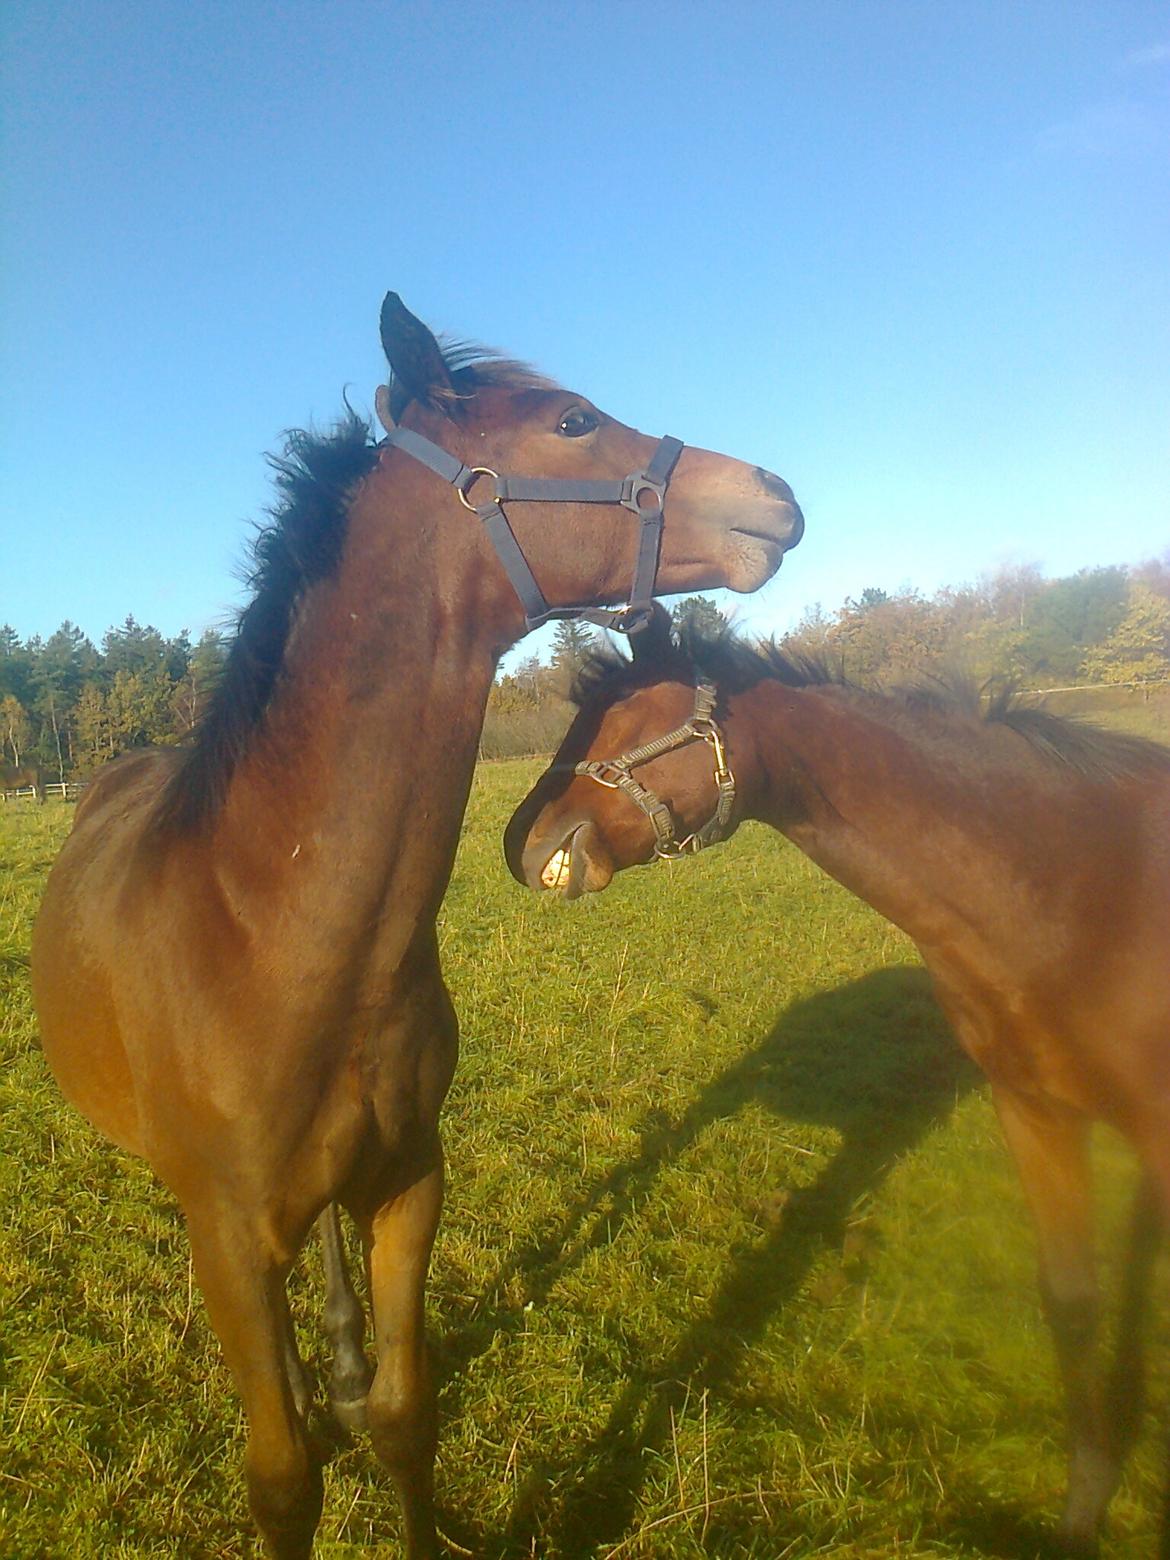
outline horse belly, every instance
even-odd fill
[[[124,924],[122,910],[128,881],[141,874],[141,838],[159,788],[175,759],[173,752],[147,751],[127,756],[103,771],[78,804],[73,827],[52,868],[33,932],[31,968],[34,998],[45,1058],[64,1096],[101,1131],[126,1150],[144,1157],[146,1148],[136,1080],[119,1001],[122,988],[151,963],[149,953]]]
[[[32,948],[32,982],[42,1047],[48,1065],[64,1096],[103,1133],[121,1147],[141,1156],[144,1148],[133,1075],[118,1021],[108,968],[78,922],[68,859],[53,868],[34,930]]]

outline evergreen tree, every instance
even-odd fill
[[[589,656],[597,649],[597,639],[592,629],[578,619],[565,619],[558,621],[554,635],[551,665],[558,674],[558,679],[563,687],[571,683]]]
[[[67,618],[46,642],[36,641],[33,681],[34,696],[32,707],[40,726],[36,746],[40,761],[55,772],[59,781],[64,782],[67,769],[72,766],[76,707],[84,687],[98,672],[100,659],[95,648],[81,629]]]
[[[34,661],[34,653],[31,647],[22,644],[15,629],[5,623],[0,629],[0,696],[10,695],[17,699],[27,710],[31,705],[33,696],[32,677]]]
[[[37,658],[38,678],[43,686],[51,683],[60,695],[64,707],[71,708],[79,695],[84,682],[95,675],[100,665],[100,658],[97,651],[82,629],[67,618],[41,647]]]
[[[725,614],[710,601],[702,596],[692,595],[675,604],[669,613],[676,632],[695,631],[705,636],[717,636],[728,629],[728,620]]]
[[[120,627],[109,629],[103,639],[102,670],[110,682],[121,671],[132,675],[155,670],[166,663],[168,647],[160,632],[151,625],[140,625],[131,613]]]

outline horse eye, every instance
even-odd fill
[[[591,432],[599,426],[599,417],[590,409],[575,405],[563,415],[558,425],[558,432],[564,436],[572,438],[581,437]]]

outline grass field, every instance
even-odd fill
[[[480,1557],[730,1557],[1043,1556],[1063,1483],[1061,1401],[1035,1294],[1031,1235],[981,1080],[956,1054],[910,944],[765,829],[748,825],[729,846],[681,866],[627,873],[603,896],[568,906],[528,896],[507,877],[498,848],[503,823],[541,764],[520,761],[481,766],[441,931],[446,970],[463,1023],[463,1058],[445,1115],[451,1190],[434,1260],[430,1320],[441,1387],[440,1522],[456,1544]],[[181,1219],[145,1168],[110,1148],[60,1102],[37,1051],[26,969],[30,918],[71,809],[54,803],[0,814],[0,916],[3,1227],[0,1238],[0,1556],[231,1556],[256,1553],[242,1493],[242,1419],[191,1281]],[[316,1416],[330,1453],[320,1555],[397,1554],[396,1498],[364,1442],[346,1443]],[[1151,1344],[1154,1416],[1113,1507],[1106,1557],[1154,1555],[1170,1380],[1170,1334],[1163,1267]],[[1131,1171],[1119,1144],[1099,1142],[1106,1270],[1113,1277]],[[322,1373],[316,1249],[291,1284],[304,1355]]]

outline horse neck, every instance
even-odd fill
[[[733,702],[733,713],[751,724],[754,753],[746,773],[748,814],[779,829],[818,865],[926,947],[943,946],[966,935],[972,924],[991,924],[985,908],[998,895],[1006,903],[1045,853],[1039,843],[1052,810],[1050,796],[1029,798],[1026,789],[997,784],[998,765],[972,731],[956,731],[951,745],[940,728],[887,698],[832,686],[790,688],[764,681]]]
[[[219,876],[230,881],[229,897],[270,902],[304,895],[323,930],[362,915],[376,917],[392,892],[405,917],[432,915],[445,891],[476,759],[479,731],[499,652],[522,632],[522,620],[476,529],[447,488],[429,474],[397,461],[393,479],[380,467],[361,485],[350,507],[344,551],[336,572],[308,592],[287,645],[278,686],[262,723],[235,772],[214,836]]]

